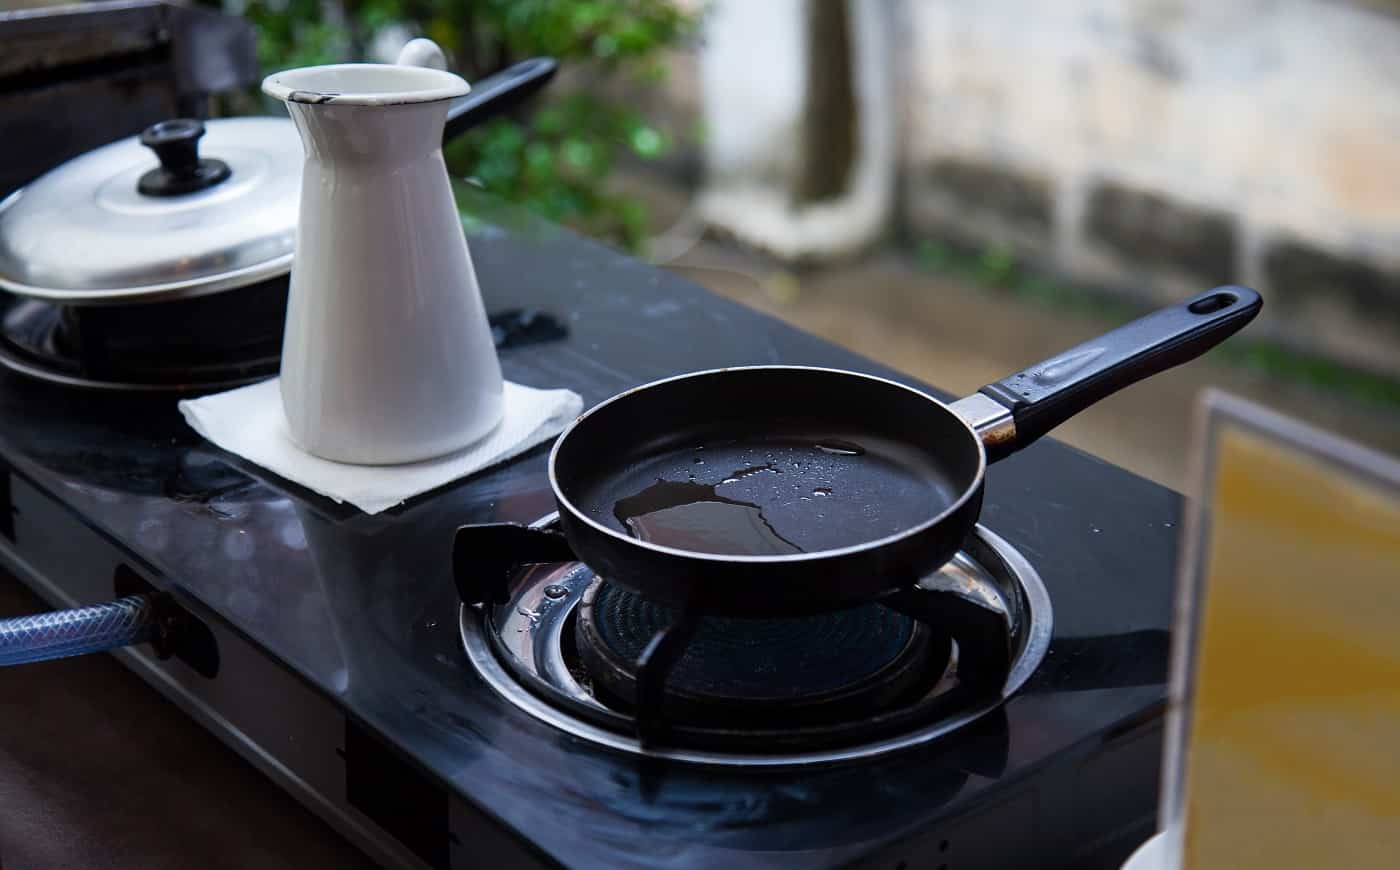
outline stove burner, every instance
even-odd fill
[[[62,384],[114,390],[160,390],[183,391],[232,387],[269,377],[278,371],[286,302],[286,279],[278,278],[233,291],[189,299],[140,305],[64,306],[38,300],[16,299],[0,304],[0,364],[29,375]]]
[[[796,725],[835,721],[874,712],[901,697],[933,667],[928,627],[877,603],[843,611],[791,619],[704,618],[666,682],[664,708],[669,719],[734,726]],[[577,649],[597,692],[605,692],[629,707],[635,704],[637,663],[650,639],[676,620],[678,613],[606,582],[595,583],[583,596],[577,616]]]
[[[998,691],[964,692],[960,671],[977,671],[975,649],[967,662],[951,638],[875,603],[841,614],[738,625],[742,620],[703,618],[691,643],[725,653],[717,662],[680,660],[667,679],[663,702],[665,740],[643,743],[626,693],[633,666],[613,667],[635,651],[639,639],[671,616],[650,603],[632,602],[578,561],[529,566],[516,571],[493,604],[461,607],[460,627],[465,653],[479,675],[504,699],[529,715],[577,737],[626,752],[703,764],[773,766],[841,762],[875,756],[928,743],[994,711],[1029,679],[1048,649],[1052,618],[1048,594],[1032,566],[1006,542],[980,526],[959,555],[920,585],[970,588],[1007,615],[1011,666]],[[837,638],[861,639],[854,663],[818,647]],[[857,698],[848,704],[821,704],[853,691]],[[805,673],[836,661],[838,673]],[[779,715],[788,702],[802,715]],[[784,668],[771,676],[758,670],[771,666]],[[604,656],[613,660],[605,670],[598,667]]]
[[[287,278],[281,276],[249,286],[197,298],[138,305],[68,306],[0,294],[0,365],[34,378],[63,385],[111,391],[170,392],[207,392],[255,382],[278,373],[287,301]],[[490,316],[490,323],[497,350],[563,339],[568,329],[557,317],[537,309],[510,309]]]

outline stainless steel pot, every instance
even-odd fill
[[[68,306],[125,305],[186,299],[243,287],[287,275],[291,267],[304,156],[300,140],[289,118],[249,117],[202,122],[183,119],[162,122],[133,137],[104,146],[59,166],[0,202],[0,290]],[[478,82],[470,93],[453,101],[444,140],[518,104],[546,84],[557,69],[553,59],[528,60]]]

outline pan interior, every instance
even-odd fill
[[[614,530],[680,550],[728,555],[762,556],[820,552],[860,545],[901,533],[930,520],[951,505],[975,479],[980,455],[964,427],[941,405],[903,388],[855,375],[820,370],[740,369],[689,379],[657,385],[626,396],[582,422],[561,447],[556,472],[562,493],[586,516]]]

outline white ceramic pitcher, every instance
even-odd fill
[[[470,90],[464,79],[443,70],[401,63],[330,65],[289,70],[266,77],[262,90],[286,103],[306,151],[281,370],[281,391],[290,437],[306,451],[330,460],[360,464],[396,464],[432,458],[466,446],[496,427],[503,413],[503,379],[440,149],[449,102]],[[399,57],[432,64],[440,52],[425,52],[420,39]]]

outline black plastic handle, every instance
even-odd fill
[[[507,523],[489,523],[460,526],[455,535],[453,549],[454,578],[461,600],[468,605],[487,603],[503,603],[507,598],[509,580],[513,572],[526,565],[577,560],[565,536],[556,529]]]
[[[449,110],[444,133],[444,142],[449,141],[472,127],[518,106],[548,83],[557,72],[557,62],[551,58],[541,57],[523,61],[476,82],[469,93],[452,101]]]
[[[1242,286],[1221,286],[1181,303],[1166,307],[1056,356],[982,388],[980,392],[1012,411],[1016,432],[1012,449],[1021,449],[1097,401],[1129,385],[1198,357],[1247,325],[1262,310],[1262,299],[1256,291]]]
[[[205,126],[197,119],[171,119],[151,125],[140,134],[139,141],[154,151],[161,165],[143,174],[138,181],[138,190],[143,195],[163,197],[184,195],[214,186],[230,176],[231,171],[227,164],[217,159],[199,157],[198,142],[205,134]]]

